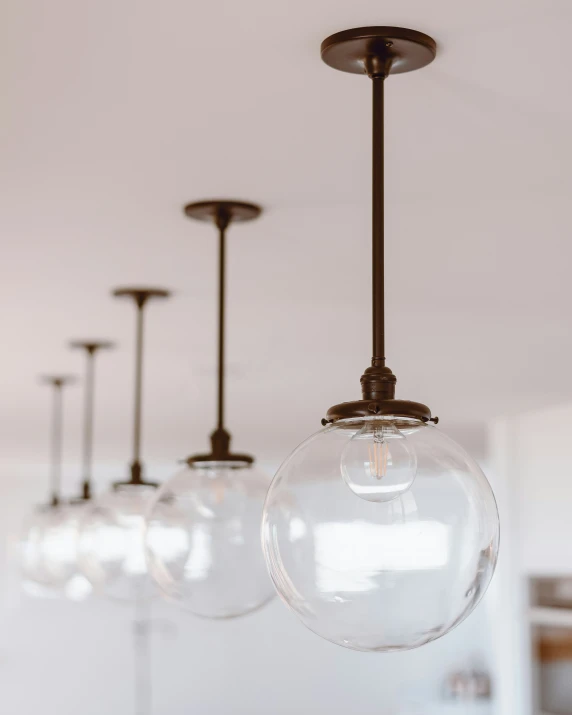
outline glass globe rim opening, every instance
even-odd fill
[[[364,425],[368,423],[389,423],[399,430],[410,428],[423,427],[437,427],[434,423],[426,421],[417,417],[405,416],[397,414],[385,415],[373,415],[342,418],[326,425],[323,429],[316,432],[309,439],[313,436],[329,430],[335,429],[336,427],[347,428],[359,425]],[[443,434],[439,429],[439,434]]]
[[[104,500],[117,495],[123,496],[130,493],[137,494],[146,494],[144,493],[154,494],[161,486],[160,484],[148,483],[132,483],[128,481],[124,482],[116,482],[100,495],[87,501],[95,506],[104,501]]]
[[[181,469],[178,473],[185,470],[185,468],[198,471],[203,470],[208,470],[227,469],[236,471],[251,468],[255,465],[254,461],[227,459],[203,459],[195,461],[185,461]]]

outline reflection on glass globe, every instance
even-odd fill
[[[144,515],[157,489],[148,485],[124,484],[100,498],[87,511],[82,522],[79,537],[79,566],[97,594],[121,601],[136,601],[151,597],[153,593],[146,565],[144,549]]]
[[[499,541],[498,513],[492,490],[481,470],[462,448],[435,428],[418,420],[387,417],[405,437],[416,461],[416,476],[409,488],[390,501],[371,502],[350,490],[343,476],[342,460],[347,462],[351,440],[377,418],[339,421],[306,440],[281,466],[269,490],[264,510],[262,533],[264,553],[273,582],[282,599],[313,632],[341,646],[364,651],[395,651],[412,649],[441,637],[465,619],[483,596],[496,566]],[[368,458],[364,458],[364,477],[352,477],[356,483],[365,483],[372,476]]]
[[[417,465],[415,451],[409,447],[407,436],[390,421],[381,419],[367,420],[364,425],[348,442],[342,453],[341,460],[342,476],[350,488],[357,496],[370,501],[390,501],[409,489],[415,477]]]
[[[43,507],[37,511],[26,525],[21,544],[21,555],[23,586],[25,592],[31,595],[43,597],[63,597],[73,600],[82,600],[88,597],[92,590],[91,586],[78,567],[77,542],[80,524],[86,503],[77,503]]]
[[[273,597],[274,592],[265,564],[260,543],[260,527],[263,505],[269,482],[265,476],[245,462],[199,462],[185,468],[160,488],[149,511],[147,522],[146,543],[150,573],[165,595],[196,615],[212,618],[228,618],[243,615],[259,608]]]

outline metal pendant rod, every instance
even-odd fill
[[[136,321],[134,401],[133,446],[133,460],[131,464],[131,477],[128,483],[137,485],[148,484],[155,487],[155,483],[144,482],[142,478],[141,449],[143,378],[144,319],[144,308],[148,300],[152,298],[166,298],[170,295],[169,291],[159,288],[129,287],[125,288],[119,288],[113,291],[114,297],[128,297],[134,301],[137,309]],[[125,482],[117,482],[116,486],[125,484]]]
[[[143,380],[143,355],[144,333],[144,308],[146,301],[146,297],[140,296],[136,301],[137,310],[136,325],[135,373],[134,396],[134,413],[133,436],[133,466],[140,468],[141,446],[142,404]]]
[[[219,207],[216,217],[216,222],[219,232],[219,268],[218,323],[218,384],[217,407],[217,430],[224,430],[224,416],[225,362],[225,289],[226,277],[225,273],[226,263],[226,230],[230,222],[230,216],[227,210],[223,207]]]
[[[43,376],[41,379],[43,383],[50,385],[53,389],[50,444],[51,459],[50,460],[50,502],[51,506],[55,507],[59,505],[61,500],[61,491],[63,440],[63,387],[73,382],[74,378],[70,376]]]
[[[225,373],[226,281],[226,232],[230,223],[251,221],[259,216],[263,210],[258,205],[229,199],[210,199],[187,204],[184,208],[185,214],[191,219],[213,223],[217,227],[219,248],[218,283],[218,311],[217,402],[217,427],[210,435],[211,447],[210,453],[193,455],[186,460],[189,465],[215,461],[228,461],[252,463],[252,457],[242,454],[238,455],[230,452],[231,436],[225,427]]]
[[[93,427],[94,405],[94,395],[95,377],[94,362],[95,348],[86,348],[86,355],[85,391],[84,414],[83,444],[82,491],[82,497],[87,500],[91,498],[92,463],[93,447]]]
[[[382,75],[372,76],[373,96],[372,169],[372,279],[373,317],[373,364],[378,367],[385,367],[385,297],[384,274],[384,85],[385,77]]]
[[[436,43],[432,38],[420,32],[401,27],[383,26],[370,26],[341,31],[326,38],[321,45],[321,56],[325,63],[337,70],[363,76],[364,72],[372,81],[372,300],[372,329],[373,344],[371,365],[365,369],[360,379],[362,399],[335,405],[328,410],[324,425],[346,419],[369,417],[373,415],[404,415],[427,421],[431,419],[431,412],[424,404],[395,400],[396,377],[386,365],[385,340],[384,209],[384,85],[386,77],[419,69],[431,63],[436,53]]]
[[[52,415],[51,454],[51,505],[56,506],[60,503],[61,491],[62,456],[63,436],[63,395],[62,393],[63,381],[55,379],[53,383],[54,390],[53,394]]]
[[[92,497],[91,482],[92,484],[93,444],[94,405],[95,395],[95,354],[102,349],[110,349],[115,346],[111,341],[81,340],[75,340],[70,343],[70,348],[83,350],[86,355],[84,398],[83,438],[82,475],[82,486],[81,499],[88,500]]]

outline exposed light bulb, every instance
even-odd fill
[[[391,421],[381,419],[367,420],[364,425],[350,440],[342,453],[340,465],[343,478],[350,489],[359,497],[368,501],[379,502],[391,501],[402,494],[410,488],[415,478],[417,467],[416,454],[409,446],[407,439]]]

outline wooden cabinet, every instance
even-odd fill
[[[548,576],[530,577],[529,585],[530,603],[528,615],[531,632],[531,668],[534,706],[537,715],[572,715],[572,576],[549,577]]]

